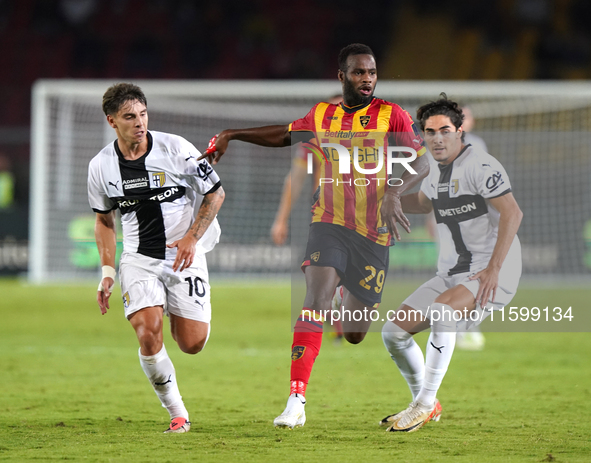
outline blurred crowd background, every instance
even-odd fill
[[[28,223],[31,86],[39,78],[186,79],[336,79],[336,57],[340,48],[354,41],[369,44],[376,54],[380,79],[479,80],[588,79],[591,75],[591,2],[587,0],[447,0],[376,0],[367,3],[349,0],[294,0],[290,2],[226,0],[211,2],[191,0],[0,0],[0,239],[10,231],[19,238],[26,238]]]

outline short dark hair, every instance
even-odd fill
[[[105,115],[113,115],[117,113],[123,104],[129,101],[137,100],[138,101],[147,107],[147,100],[141,88],[131,83],[117,83],[108,88],[106,92],[104,93],[102,103],[102,108]]]
[[[464,119],[464,115],[461,108],[459,107],[458,103],[448,99],[446,94],[442,92],[439,99],[436,101],[432,101],[418,108],[417,113],[417,118],[422,131],[424,131],[426,121],[431,117],[437,115],[443,115],[449,117],[453,125],[458,129],[462,124]]]
[[[339,70],[346,72],[347,70],[347,61],[348,57],[352,55],[367,54],[373,56],[375,61],[375,56],[373,52],[369,46],[363,44],[357,43],[353,43],[343,48],[339,53],[338,58],[338,62]]]

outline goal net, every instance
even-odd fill
[[[524,275],[543,280],[547,277],[589,278],[591,266],[591,136],[591,86],[574,83],[404,82],[379,81],[376,96],[398,103],[414,116],[418,106],[446,92],[448,97],[470,107],[477,121],[473,132],[483,139],[490,153],[501,161],[510,176],[514,194],[524,213],[519,235],[523,246]],[[101,110],[102,94],[113,81],[40,80],[33,88],[31,204],[29,279],[35,282],[95,277],[99,263],[94,237],[94,215],[88,205],[86,189],[87,169],[90,159],[115,138],[115,133],[107,124]],[[223,129],[288,123],[305,115],[314,104],[341,92],[338,81],[283,81],[279,82],[221,81],[137,81],[147,95],[151,129],[178,134],[188,139],[200,150],[204,150],[211,136]],[[292,265],[292,247],[272,245],[270,233],[285,178],[291,163],[290,148],[272,149],[232,141],[229,152],[216,167],[226,192],[226,199],[219,216],[222,232],[221,242],[208,256],[209,272],[226,275],[289,276]],[[392,248],[390,274],[397,277],[422,276],[434,273],[437,257],[437,245],[423,216],[410,216],[414,232]],[[292,234],[305,232],[309,222],[310,184],[304,188],[292,218]]]

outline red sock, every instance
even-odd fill
[[[306,387],[309,380],[314,362],[319,352],[322,341],[322,328],[324,317],[308,308],[304,308],[297,321],[294,330],[294,335],[292,347],[291,380],[291,387],[290,394],[297,393],[301,394],[305,396]]]

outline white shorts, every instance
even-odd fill
[[[423,316],[427,316],[428,310],[438,296],[447,290],[459,285],[463,285],[476,297],[480,284],[479,280],[469,280],[469,277],[479,272],[474,271],[443,277],[438,275],[422,285],[403,301],[404,304],[420,312]],[[494,310],[498,310],[510,303],[516,293],[521,273],[521,262],[510,261],[506,260],[499,273],[499,284],[495,296],[495,300],[489,303],[486,308],[482,308],[477,302],[476,309],[477,314],[462,322],[458,323],[458,329],[469,329],[479,324]]]
[[[166,315],[173,314],[179,317],[203,322],[210,323],[211,317],[210,290],[206,260],[204,255],[196,255],[192,266],[180,272],[173,272],[172,267],[173,261],[161,260],[133,253],[124,253],[121,258],[120,269],[120,279],[125,315],[128,319],[134,313],[146,307],[162,306]]]

